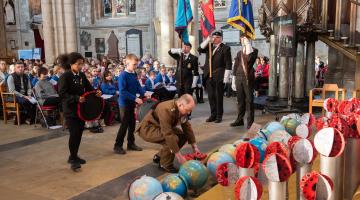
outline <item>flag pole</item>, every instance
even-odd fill
[[[209,48],[209,77],[211,80],[212,76],[212,50],[211,43],[210,41],[208,46]]]
[[[183,65],[182,67],[183,63],[183,55],[182,51],[183,45],[182,39],[180,34],[179,39],[180,37],[180,46],[181,50],[180,55],[179,67],[180,67],[179,71],[180,81],[179,79],[180,85],[179,83],[181,89],[182,87],[182,69]]]

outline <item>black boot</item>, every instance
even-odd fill
[[[244,125],[244,121],[242,120],[237,120],[230,124],[231,127],[242,126]]]

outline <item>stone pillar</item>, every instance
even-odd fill
[[[280,59],[280,68],[279,85],[279,98],[283,100],[287,100],[288,99],[289,91],[289,58],[287,57],[281,56]]]
[[[54,1],[52,1],[52,12],[53,10],[52,15],[53,22],[54,43],[54,49],[55,57],[59,56],[58,39],[57,22],[57,17],[58,17],[56,13],[57,13],[56,10],[57,9],[56,2]]]
[[[0,48],[0,58],[6,57],[7,55],[7,49],[6,37],[4,15],[4,11],[3,7],[1,7],[0,12],[0,36],[1,34],[0,41],[0,46],[3,48]],[[0,5],[3,5],[3,1],[1,0],[0,1]]]
[[[271,35],[270,38],[270,61],[269,80],[269,92],[268,97],[269,95],[269,100],[275,100],[277,96],[277,61],[276,48],[275,43],[276,45],[276,39],[275,35]]]
[[[190,26],[189,38],[191,45],[192,43],[192,48],[191,53],[195,55],[197,55],[197,50],[199,46],[199,36],[198,32],[199,28],[198,11],[198,0],[191,0],[190,2],[191,4],[193,16],[193,20]]]
[[[304,99],[304,92],[305,74],[304,53],[305,48],[304,41],[299,41],[297,45],[296,63],[295,70],[295,101],[300,101]]]
[[[76,52],[77,50],[77,34],[76,25],[75,6],[75,1],[73,0],[63,0],[64,4],[64,22],[65,26],[64,28],[66,41],[65,39],[66,51],[66,52],[70,53],[71,52]]]
[[[64,9],[63,4],[61,0],[58,0],[53,2],[56,2],[56,7],[55,11],[56,19],[56,27],[55,32],[57,32],[57,49],[58,54],[62,54],[66,52],[65,40],[65,36],[64,23],[65,23],[64,18]]]
[[[54,36],[53,18],[52,15],[52,0],[41,0],[41,4],[43,23],[43,34],[44,38],[45,58],[45,62],[50,64],[54,62],[55,58]]]
[[[328,24],[328,0],[322,0],[322,12],[321,16],[322,14],[321,18],[322,30],[323,32],[327,32],[328,27],[327,22]]]
[[[341,34],[341,23],[342,19],[341,21],[342,15],[341,17],[342,13],[342,4],[343,0],[337,0],[336,2],[335,23],[335,40],[340,40]]]
[[[306,94],[308,95],[310,90],[315,87],[315,41],[309,41],[307,42],[306,51]]]
[[[113,0],[112,0],[111,4],[112,3],[111,7],[112,9],[112,16],[113,18],[116,17],[117,13],[117,8],[116,10],[117,5],[117,1]]]
[[[349,43],[350,47],[354,47],[356,42],[356,32],[357,16],[357,5],[351,2],[350,17],[350,32]]]
[[[161,0],[160,3],[160,9],[162,13],[160,15],[160,26],[161,32],[160,53],[159,57],[161,62],[168,66],[172,65],[173,64],[173,60],[168,54],[169,49],[173,47],[174,31],[174,8],[173,10],[174,2],[171,0]]]

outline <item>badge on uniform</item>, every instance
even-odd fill
[[[191,67],[191,63],[188,63],[187,68],[190,69]]]

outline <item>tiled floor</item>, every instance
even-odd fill
[[[156,177],[164,175],[152,162],[152,156],[159,150],[160,146],[144,142],[137,137],[137,144],[145,149],[141,152],[129,152],[125,155],[117,155],[113,153],[112,149],[118,128],[118,124],[105,128],[105,132],[101,134],[95,134],[85,131],[80,149],[80,155],[88,161],[80,173],[73,173],[66,162],[68,155],[68,133],[60,131],[51,131],[42,128],[25,125],[19,127],[12,125],[5,125],[0,120],[0,199],[25,199],[29,200],[58,199],[126,199],[126,187],[130,180],[137,176],[145,174]],[[209,114],[208,111],[209,107],[208,103],[200,104],[193,113],[192,123],[201,151],[208,152],[224,144],[232,142],[242,137],[246,131],[242,128],[230,128],[229,123],[234,120],[236,113],[236,100],[225,98],[225,109],[224,120],[222,124],[204,123]],[[260,114],[259,111],[256,116],[256,122],[263,124],[273,119],[273,116]]]

